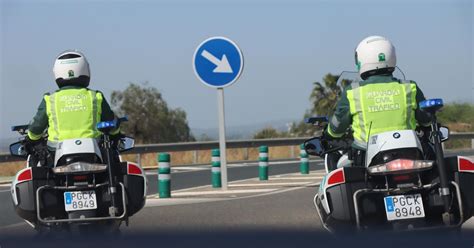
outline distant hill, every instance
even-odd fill
[[[226,131],[227,139],[232,140],[251,139],[255,133],[266,127],[270,126],[280,131],[288,131],[288,124],[296,120],[287,119],[283,119],[285,120],[280,120],[264,122],[253,124],[234,126],[227,126]],[[218,127],[215,128],[190,128],[193,134],[197,140],[218,140]]]
[[[253,124],[234,126],[227,126],[226,128],[227,140],[234,140],[251,139],[255,133],[266,127],[270,126],[280,131],[288,131],[288,124],[296,120],[286,119],[282,119],[284,120],[279,120],[264,122]],[[214,128],[191,128],[192,133],[198,141],[209,140],[218,140],[218,127]],[[18,141],[19,135],[18,137],[4,138],[0,138],[0,153],[9,153],[9,145],[14,142]]]

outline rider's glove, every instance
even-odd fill
[[[27,154],[32,154],[34,152],[34,148],[38,145],[42,143],[42,139],[35,140],[31,140],[27,135],[26,137],[23,141],[23,145]]]
[[[122,140],[124,137],[125,139],[125,135],[124,135],[119,132],[119,133],[110,136],[110,139],[112,143],[112,146],[116,148],[119,148],[120,144],[121,146]]]
[[[327,125],[324,129],[322,133],[321,138],[323,140],[329,141],[334,139],[335,138],[331,136],[328,131],[329,125]]]

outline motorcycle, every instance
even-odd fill
[[[449,138],[449,128],[440,127],[436,118],[436,113],[443,105],[442,99],[432,99],[421,102],[419,108],[432,114],[431,127],[423,130],[398,130],[369,135],[366,152],[362,159],[356,160],[353,155],[352,140],[349,133],[341,140],[334,141],[326,139],[320,135],[304,142],[306,153],[324,158],[326,173],[313,200],[318,215],[324,228],[332,233],[371,230],[424,230],[446,228],[457,231],[474,213],[474,161],[467,157],[457,156],[445,157],[442,143]],[[343,72],[339,78],[338,84],[355,82],[359,80],[357,72]],[[305,121],[321,128],[325,127],[328,121],[327,117],[312,117]]]
[[[118,142],[111,140],[110,132],[114,129],[119,127],[121,122],[126,121],[126,117],[111,121],[97,123],[97,129],[104,134],[101,139],[83,138],[65,140],[55,144],[55,152],[48,148],[45,136],[37,145],[30,148],[26,147],[24,140],[27,133],[28,125],[14,126],[11,131],[17,131],[23,136],[23,140],[10,145],[10,154],[27,159],[27,166],[16,174],[11,186],[12,201],[17,214],[39,232],[58,230],[74,230],[85,231],[91,229],[100,229],[104,231],[118,231],[122,222],[128,223],[128,219],[144,207],[146,198],[147,183],[144,171],[138,164],[121,160],[119,153],[131,150],[134,146],[134,139],[127,137],[121,138]]]

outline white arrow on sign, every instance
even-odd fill
[[[221,60],[220,60],[210,53],[208,51],[204,50],[201,54],[201,56],[202,56],[217,66],[213,71],[215,73],[233,73],[233,71],[229,63],[225,54],[223,55]]]

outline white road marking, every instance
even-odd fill
[[[474,229],[474,218],[472,218],[468,220],[462,225],[462,228],[466,230],[470,230]]]
[[[172,196],[187,196],[206,195],[214,195],[233,194],[237,194],[256,193],[263,193],[278,190],[278,188],[271,188],[269,189],[257,189],[237,190],[229,190],[223,191],[225,190],[209,191],[187,192],[171,192]]]
[[[309,182],[287,182],[283,183],[257,183],[231,184],[228,186],[233,187],[257,187],[276,186],[299,186],[307,184]]]
[[[275,180],[319,180],[323,178],[323,176],[316,176],[314,177],[282,177],[274,178],[270,178],[270,181]]]
[[[19,222],[17,223],[8,225],[0,227],[0,230],[4,229],[18,227],[18,226],[29,225],[25,222]]]
[[[323,170],[314,170],[316,171],[312,171],[308,174],[294,173],[283,174],[271,176],[269,177],[285,177],[290,176],[307,177],[317,175],[326,175],[327,173]]]
[[[171,169],[176,173],[181,173],[197,171],[202,170],[210,170],[211,168],[210,162],[209,164],[192,166],[179,166],[173,167],[172,165]],[[227,164],[228,168],[235,168],[251,166],[257,166],[259,162],[242,162],[244,163]],[[297,160],[291,160],[289,161],[273,161],[275,162],[270,161],[269,163],[270,167],[272,165],[287,164],[299,163],[301,161]],[[145,167],[146,173],[148,175],[156,175],[158,167]],[[309,161],[312,163],[317,162],[317,165],[322,164],[323,161],[320,159],[313,159]]]
[[[188,166],[186,167],[172,167],[172,170],[181,171],[187,170],[194,171],[201,170],[205,170],[210,168],[210,166],[204,167],[199,167],[195,166],[195,167]]]
[[[222,199],[224,198],[172,198],[163,198],[161,199],[148,199],[147,198],[145,207],[149,207],[168,206],[175,205],[192,204],[197,203],[208,202],[217,201]]]
[[[208,188],[211,186],[209,185],[202,185],[204,186],[199,186],[188,188],[181,189],[172,191],[172,195],[175,195],[175,193],[184,192],[202,189]],[[254,181],[257,179],[255,178],[247,178],[249,179],[244,179],[240,180],[230,181],[229,184],[233,184],[241,182],[249,182]],[[289,173],[287,174],[283,174],[275,176],[275,177],[286,176],[299,175],[296,173]],[[159,194],[152,194],[154,195],[149,195],[148,194],[147,199],[151,199],[156,198],[156,196]],[[317,170],[319,171],[314,171],[316,172],[323,171],[321,170]],[[270,180],[274,179],[272,178],[274,177],[270,177]]]

